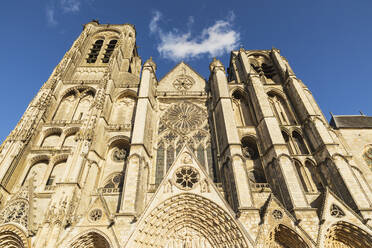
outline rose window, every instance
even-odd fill
[[[184,135],[189,133],[189,132],[200,128],[207,116],[206,112],[200,108],[193,104],[189,103],[182,103],[176,104],[171,106],[166,112],[162,120],[165,125],[171,129],[176,131]]]
[[[275,217],[273,218],[278,220],[283,218],[283,214],[280,210],[276,209],[274,211],[273,209],[272,216]]]
[[[97,221],[101,219],[102,215],[102,210],[100,209],[95,209],[91,211],[89,215],[90,219],[90,220],[95,221]]]
[[[189,167],[183,167],[177,170],[175,174],[175,179],[176,185],[177,185],[183,189],[188,190],[193,188],[195,184],[199,182],[199,174],[194,168],[187,166]]]
[[[127,153],[125,149],[123,148],[115,148],[113,152],[113,155],[112,156],[114,161],[119,162],[121,162],[125,160]]]
[[[332,205],[330,209],[330,213],[332,217],[333,216],[337,218],[340,218],[345,216],[345,214],[337,205],[333,204]]]
[[[181,76],[173,82],[173,85],[176,89],[181,90],[181,91],[190,89],[193,85],[194,83],[191,79],[186,76]]]

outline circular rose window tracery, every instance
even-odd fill
[[[184,166],[186,167],[179,168],[175,173],[175,179],[174,179],[177,186],[185,190],[189,190],[193,188],[195,184],[197,184],[199,181],[199,173],[193,168],[189,166]]]
[[[162,119],[163,123],[169,128],[174,130],[184,135],[191,131],[195,130],[201,126],[206,118],[206,113],[200,108],[193,104],[189,103],[182,103],[178,104],[174,104],[167,110]]]

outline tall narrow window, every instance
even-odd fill
[[[197,149],[197,157],[201,165],[204,166],[205,169],[205,160],[204,149],[202,145],[199,145]]]
[[[159,185],[163,177],[164,173],[164,158],[165,154],[164,147],[163,143],[159,143],[158,146],[157,150],[156,167],[156,173],[155,184],[158,185]]]
[[[108,63],[111,56],[117,43],[117,40],[111,40],[107,46],[104,56],[102,60],[103,63]]]
[[[290,139],[287,133],[283,131],[282,130],[282,134],[288,149],[291,155],[292,153],[293,155],[293,150],[291,144]]]
[[[242,151],[243,155],[246,159],[246,164],[248,168],[251,172],[250,175],[250,179],[255,183],[266,183],[266,179],[265,175],[261,161],[258,150],[257,144],[255,140],[253,138],[249,137],[245,137],[241,140],[242,146]]]
[[[270,93],[269,94],[269,101],[273,111],[280,125],[292,125],[296,124],[293,116],[289,108],[289,107],[283,98],[277,95]]]
[[[305,163],[305,167],[309,172],[309,173],[311,176],[312,180],[315,185],[316,189],[320,192],[324,191],[324,188],[319,170],[316,169],[318,168],[314,166],[311,162],[307,161]]]
[[[46,186],[46,190],[51,190],[56,184],[57,183],[61,182],[63,176],[66,168],[66,161],[61,161],[55,165],[47,181]]]
[[[175,151],[173,146],[169,146],[167,149],[167,172],[173,163],[174,161],[174,153]]]
[[[305,191],[306,192],[314,192],[315,190],[313,186],[314,186],[311,180],[310,175],[310,174],[307,168],[302,166],[297,160],[295,163],[296,169],[302,184]]]
[[[98,56],[103,44],[103,40],[97,40],[93,45],[91,49],[87,59],[87,63],[95,63],[98,57]]]
[[[27,182],[29,179],[33,177],[34,182],[34,186],[39,186],[44,176],[44,174],[46,171],[49,161],[47,160],[42,160],[32,165],[29,170],[23,182],[23,184]]]
[[[309,154],[309,152],[304,141],[302,137],[298,132],[294,131],[292,134],[292,135],[296,148],[298,154]]]

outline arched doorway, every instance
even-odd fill
[[[94,231],[91,231],[81,236],[70,245],[70,248],[110,248],[110,245],[106,238],[104,237],[100,234]]]
[[[145,217],[145,221],[141,221],[136,232],[134,233],[134,237],[128,242],[127,247],[143,247],[166,248],[176,248],[180,247],[195,248],[219,248],[232,247],[241,248],[249,247],[244,235],[233,218],[228,213],[215,203],[201,196],[188,193],[175,196],[163,202],[155,208]]]
[[[324,248],[361,248],[372,247],[372,237],[368,233],[356,226],[352,224],[345,222],[339,222],[330,227],[327,232],[325,240]]]
[[[285,225],[279,224],[270,234],[269,236],[268,243],[267,247],[272,248],[309,248],[309,247],[303,239],[293,230]]]
[[[25,233],[17,227],[13,225],[9,224],[5,225],[0,227],[0,247],[3,248],[27,248],[29,247],[27,238]]]

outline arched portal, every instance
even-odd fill
[[[279,224],[270,234],[267,247],[274,248],[309,248],[309,247],[303,239],[294,231],[285,225]]]
[[[0,227],[0,247],[3,248],[27,248],[29,247],[28,243],[27,238],[24,232],[15,226],[10,224],[8,224]]]
[[[110,245],[106,238],[104,237],[100,234],[96,232],[92,231],[93,232],[89,232],[81,236],[75,241],[70,245],[70,248],[110,248]]]
[[[352,224],[345,222],[339,222],[334,225],[330,227],[326,235],[325,243],[324,248],[359,248],[372,247],[372,236],[363,230]]]
[[[129,242],[129,246],[134,247],[174,248],[178,247],[199,248],[217,248],[234,247],[238,248],[249,247],[247,242],[243,234],[234,219],[228,213],[215,203],[203,197],[189,193],[175,196],[163,202],[153,210],[139,226],[137,231],[134,235],[134,239]]]

